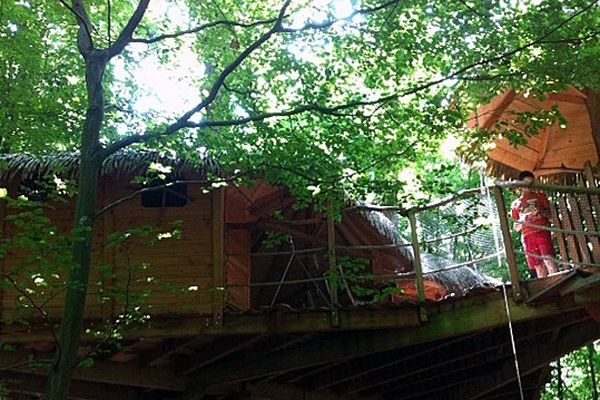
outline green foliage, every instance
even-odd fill
[[[404,170],[429,157],[450,132],[460,136],[473,157],[481,157],[494,132],[465,132],[464,121],[474,108],[510,86],[522,91],[541,92],[568,87],[598,87],[597,75],[590,66],[599,52],[595,32],[598,10],[593,8],[567,21],[570,16],[588,5],[581,0],[507,3],[435,2],[404,1],[385,9],[336,23],[330,27],[276,35],[248,57],[229,77],[213,103],[199,118],[210,120],[234,120],[245,116],[315,104],[330,106],[400,94],[399,100],[352,108],[336,113],[306,113],[252,124],[208,130],[186,130],[150,145],[197,161],[208,153],[220,161],[225,171],[246,170],[273,183],[290,187],[302,206],[343,191],[358,199],[368,195],[388,204],[410,201],[411,183],[397,178]],[[12,83],[1,108],[12,115],[0,115],[5,130],[16,133],[4,138],[4,151],[69,149],[78,147],[77,130],[84,116],[83,67],[74,44],[75,28],[71,14],[57,2],[45,4],[25,1],[3,6],[4,30],[0,37],[5,72],[0,74]],[[138,66],[150,60],[174,79],[187,82],[195,91],[187,103],[194,104],[206,95],[224,68],[270,26],[266,23],[247,28],[222,25],[148,45],[131,44],[119,60],[110,65],[106,75],[107,111],[102,140],[105,144],[119,139],[126,132],[135,134],[166,124],[183,110],[138,107],[153,95],[145,90]],[[272,18],[281,3],[276,1],[257,2],[231,1],[201,3],[169,1],[151,5],[135,36],[149,38],[185,29],[189,24],[224,19],[248,22]],[[105,1],[87,1],[96,46],[105,48],[133,11],[131,2],[113,1],[110,32]],[[339,18],[333,3],[320,7],[309,2],[293,4],[283,25],[292,27]],[[553,112],[542,110],[532,115],[515,116],[527,121],[526,133],[504,128],[505,135],[516,145],[558,116]],[[423,192],[451,190],[437,179],[444,169],[433,169],[417,176],[421,183],[428,180],[437,187],[423,188]],[[446,82],[403,96],[420,85],[470,65],[474,66]],[[204,66],[204,72],[184,70],[179,54],[190,54]],[[380,3],[366,0],[352,3],[354,9],[371,7]],[[522,47],[508,57],[501,56]]]
[[[597,32],[600,10],[584,0],[455,2],[406,0],[320,27],[319,23],[337,19],[334,2],[292,2],[281,25],[289,31],[275,33],[255,48],[248,48],[273,27],[270,21],[244,27],[222,24],[148,45],[132,43],[102,71],[103,81],[91,79],[95,57],[81,57],[76,46],[77,18],[59,2],[18,0],[0,5],[0,121],[4,130],[0,138],[0,152],[48,152],[83,148],[86,155],[96,154],[129,135],[132,142],[148,138],[134,148],[151,148],[198,163],[208,155],[219,161],[225,176],[243,171],[246,179],[261,178],[274,185],[287,186],[297,199],[296,207],[315,205],[319,210],[331,202],[338,210],[346,200],[366,199],[391,204],[418,203],[456,189],[475,178],[450,162],[436,159],[438,146],[450,135],[460,138],[467,149],[484,153],[490,140],[489,132],[467,131],[463,125],[474,108],[510,87],[535,94],[569,86],[600,89],[597,61],[600,51]],[[18,285],[25,285],[22,306],[33,302],[29,297],[42,293],[44,302],[65,285],[60,269],[74,266],[65,248],[91,239],[91,226],[60,235],[40,210],[43,206],[27,202],[18,216],[9,221],[22,232],[8,239],[6,245],[29,250],[21,266]],[[173,0],[152,3],[134,36],[148,39],[203,23],[224,19],[248,23],[273,19],[282,5],[279,0],[204,2]],[[97,50],[109,47],[130,18],[135,3],[126,0],[112,1],[84,0],[91,25],[80,31],[80,39],[90,36]],[[168,109],[168,101],[151,104],[147,86],[164,75],[188,84],[190,100],[178,109]],[[152,229],[137,228],[110,238],[125,258],[132,247],[155,244],[160,238]],[[146,291],[120,299],[127,304],[118,324],[144,317],[144,311],[135,307],[149,295]],[[557,115],[517,115],[528,125],[525,135],[533,135]],[[121,281],[150,278],[146,264],[128,263]],[[244,123],[240,121],[276,111],[290,111],[290,115]],[[359,0],[351,3],[355,10],[384,6],[383,1]],[[77,339],[68,336],[63,343],[64,354],[76,355]],[[191,119],[179,117],[203,99],[208,101]],[[137,67],[148,61],[162,73],[151,75]],[[523,142],[521,133],[505,130],[515,144]],[[89,108],[85,100],[104,101],[105,115],[98,103]],[[158,167],[153,178],[164,181],[167,174]],[[153,140],[144,133],[159,134],[168,128],[169,134]],[[128,292],[126,287],[105,295],[110,298]],[[66,290],[83,291],[76,280]],[[65,382],[54,369],[51,381]],[[90,200],[91,188],[78,197]],[[100,267],[105,277],[111,276],[109,267]],[[447,222],[457,226],[466,222],[455,219]],[[193,61],[198,63],[187,70],[180,68]],[[110,326],[107,337],[119,337]],[[87,259],[75,249],[74,259]],[[197,128],[188,127],[199,120],[204,124]],[[73,246],[84,252],[92,246]],[[97,96],[100,85],[107,96]],[[292,112],[306,107],[313,112]],[[246,59],[234,63],[243,53]]]
[[[337,260],[338,269],[333,271],[329,270],[324,274],[329,278],[337,281],[337,286],[341,288],[347,285],[350,290],[363,301],[367,301],[377,304],[388,300],[395,295],[402,295],[403,291],[395,286],[385,285],[379,288],[375,283],[375,275],[369,272],[369,260],[362,258],[339,257]]]
[[[289,243],[292,238],[288,235],[282,234],[278,232],[272,231],[268,231],[265,233],[265,237],[262,241],[262,244],[268,249],[276,248],[285,243]]]
[[[3,200],[12,214],[6,217],[7,226],[14,232],[11,236],[4,236],[0,242],[0,259],[11,257],[18,253],[20,257],[12,261],[10,270],[3,273],[0,282],[0,287],[5,290],[11,290],[17,297],[14,306],[15,315],[9,323],[26,323],[26,318],[43,318],[45,305],[65,289],[64,279],[66,271],[73,265],[70,253],[72,237],[58,229],[47,216],[45,211],[53,203],[43,203],[29,200],[24,196],[14,199],[6,196]],[[54,194],[49,197],[56,203],[59,196]]]
[[[590,356],[589,347],[586,346],[565,356],[560,359],[561,367],[561,377],[558,376],[558,367],[556,362],[552,363],[552,372],[550,381],[546,385],[542,395],[542,400],[551,400],[560,399],[559,394],[559,379],[562,380],[562,399],[567,400],[592,400],[593,396],[590,365]],[[593,345],[594,350],[591,359],[595,370],[596,386],[598,388],[600,384],[600,380],[598,374],[600,370],[600,342],[596,341]]]

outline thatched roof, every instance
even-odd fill
[[[369,211],[361,210],[360,214],[377,232],[388,240],[393,244],[405,245],[408,244],[400,235],[400,233],[396,219],[398,214],[394,214],[389,216],[385,213],[380,211]],[[403,258],[407,260],[412,264],[413,257],[412,248],[409,246],[399,246],[398,251]]]
[[[187,173],[199,173],[203,176],[209,173],[220,174],[220,167],[217,161],[211,158],[205,158],[200,166],[185,159],[175,158],[153,151],[122,151],[109,156],[103,163],[101,169],[101,175],[129,176],[140,174],[144,174],[151,163],[158,163],[162,165],[172,167],[175,175],[183,175]],[[12,180],[16,178],[25,179],[37,179],[56,174],[66,178],[73,178],[77,176],[80,158],[78,152],[67,152],[40,156],[26,154],[10,154],[0,155],[0,179]]]

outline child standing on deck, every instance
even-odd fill
[[[527,261],[530,271],[540,277],[544,277],[557,272],[559,270],[553,260],[539,258],[544,256],[551,257],[555,257],[554,248],[550,231],[539,229],[534,226],[550,226],[549,215],[549,203],[545,194],[540,192],[536,192],[529,188],[524,186],[521,197],[513,202],[512,207],[512,216],[515,221],[515,230],[522,232],[522,241],[526,254]],[[535,178],[533,173],[529,171],[522,171],[519,176],[519,180],[527,184],[533,183]]]

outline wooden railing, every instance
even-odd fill
[[[600,271],[600,202],[600,190],[591,181],[581,183],[577,186],[538,184],[525,184],[521,182],[497,182],[491,186],[462,191],[449,198],[424,206],[407,209],[385,207],[385,211],[395,211],[408,219],[411,237],[411,242],[394,244],[357,246],[339,246],[336,241],[333,219],[327,223],[327,244],[323,247],[253,254],[254,256],[316,254],[328,257],[328,274],[301,279],[272,282],[254,282],[250,286],[267,286],[311,284],[328,282],[328,304],[331,308],[331,321],[334,326],[339,324],[338,310],[339,306],[338,292],[345,287],[334,277],[345,279],[336,264],[336,252],[352,249],[366,249],[373,250],[406,247],[412,248],[414,260],[411,276],[415,283],[416,301],[420,308],[422,321],[427,319],[425,307],[426,300],[425,283],[433,275],[459,268],[473,266],[479,263],[492,262],[497,258],[502,265],[507,268],[513,297],[517,301],[524,300],[525,294],[521,287],[523,277],[518,272],[525,266],[519,264],[520,254],[524,254],[523,246],[514,243],[514,222],[510,216],[510,204],[507,204],[510,192],[526,187],[546,193],[551,205],[551,227],[540,226],[539,229],[553,232],[559,250],[555,262],[565,268],[589,268]],[[424,246],[435,246],[445,241],[477,234],[479,226],[465,227],[460,231],[441,237],[423,238],[418,218],[424,213],[436,211],[448,206],[452,203],[478,196],[485,199],[494,210],[493,229],[497,229],[498,235],[494,251],[476,258],[454,263],[435,270],[423,271]],[[403,274],[398,273],[375,277],[392,281],[402,278]],[[382,207],[358,206],[363,210],[382,211]]]

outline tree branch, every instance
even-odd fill
[[[93,50],[93,40],[91,32],[93,28],[86,11],[82,0],[73,0],[71,7],[65,0],[59,0],[61,4],[65,7],[75,16],[80,27],[77,39],[78,48],[81,54],[85,57]]]
[[[52,321],[50,321],[48,313],[44,309],[45,302],[40,306],[27,291],[18,285],[18,284],[12,276],[7,273],[2,273],[1,276],[12,285],[14,289],[24,297],[30,304],[40,315],[51,331],[55,345],[59,346],[59,342],[53,327]]]
[[[206,179],[200,180],[178,180],[155,186],[144,188],[136,191],[127,196],[125,196],[105,206],[95,214],[94,218],[97,218],[107,212],[123,203],[130,201],[145,193],[167,189],[180,184],[189,184],[210,185],[216,183],[230,183],[243,176],[248,174],[247,170],[246,172],[241,172],[230,177],[211,180]]]
[[[130,136],[114,143],[105,149],[105,157],[134,143],[146,143],[161,137],[171,135],[184,128],[206,128],[239,126],[262,121],[272,118],[281,117],[289,117],[309,112],[315,112],[326,115],[339,115],[340,111],[358,107],[376,105],[394,100],[420,92],[449,80],[458,79],[467,72],[511,57],[533,46],[543,44],[550,36],[575,18],[584,13],[596,5],[598,0],[593,1],[536,39],[516,48],[495,56],[469,64],[443,77],[422,83],[410,89],[373,100],[359,100],[332,106],[327,106],[315,104],[308,104],[291,109],[269,112],[232,120],[203,121],[196,123],[188,121],[192,116],[208,106],[215,98],[226,79],[247,57],[269,39],[275,32],[293,32],[298,30],[290,30],[282,27],[282,22],[285,17],[285,12],[289,4],[288,0],[280,11],[279,15],[273,27],[247,48],[227,67],[223,70],[206,98],[194,108],[186,113],[163,131],[148,132],[142,135]],[[325,29],[334,23],[330,21],[326,23],[305,25],[317,29]],[[393,0],[368,10],[379,10],[396,3],[399,0]],[[365,13],[365,10],[359,10],[354,13]]]
[[[252,22],[242,22],[227,20],[219,20],[202,24],[196,27],[190,29],[172,33],[162,34],[152,38],[132,38],[131,43],[141,43],[150,44],[158,42],[165,39],[173,38],[177,38],[185,35],[198,33],[211,27],[222,26],[248,28],[272,24],[277,22],[277,18],[269,18],[271,19],[260,20]],[[401,0],[389,0],[380,5],[356,10],[346,17],[334,19],[319,23],[310,23],[298,28],[285,28],[281,27],[277,32],[286,33],[291,33],[309,30],[318,30],[325,29],[340,21],[349,20],[358,15],[364,15],[376,12],[391,6],[397,6]],[[284,14],[282,22],[290,16]]]
[[[261,20],[247,23],[228,20],[219,20],[203,24],[190,29],[172,33],[163,34],[150,38],[132,38],[130,42],[133,43],[139,43],[152,44],[167,39],[180,37],[189,34],[197,33],[210,28],[223,25],[224,26],[248,28],[264,25],[269,25],[275,22],[277,18],[270,18],[272,19]]]
[[[108,48],[107,53],[109,59],[119,55],[131,41],[134,32],[139,25],[148,7],[150,0],[140,0],[136,9],[131,17],[115,41],[113,45]]]
[[[281,24],[291,0],[286,0],[278,15],[272,28],[261,36],[238,55],[239,56],[221,72],[216,81],[211,88],[207,97],[192,109],[187,112],[167,128],[164,133],[154,134],[150,133],[145,135],[133,136],[128,137],[109,146],[105,149],[104,156],[106,157],[123,148],[131,144],[138,142],[146,142],[158,136],[170,135],[186,127],[191,117],[212,103],[216,97],[228,76],[240,66],[252,53],[258,49],[274,35],[281,28]]]
[[[326,21],[319,23],[309,23],[301,27],[297,28],[282,28],[280,32],[290,33],[294,33],[309,30],[321,30],[326,29],[338,22],[350,20],[355,17],[359,15],[367,15],[388,8],[388,7],[397,5],[402,0],[389,0],[383,3],[376,6],[360,9],[354,11],[348,15],[342,18],[336,18]]]

